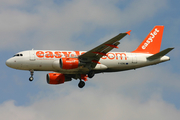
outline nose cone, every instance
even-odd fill
[[[6,65],[9,67],[11,67],[12,61],[13,60],[9,59],[6,61]]]

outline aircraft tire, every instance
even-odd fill
[[[31,77],[30,76],[29,81],[33,81],[33,79],[35,78]]]
[[[78,85],[79,88],[83,88],[85,86],[85,82],[84,81],[80,81]]]
[[[88,76],[89,78],[93,78],[95,74],[94,71],[90,71],[88,74]]]

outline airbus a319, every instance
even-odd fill
[[[48,84],[61,84],[65,82],[71,81],[73,79],[79,79],[80,81],[78,85],[82,89],[85,85],[85,81],[87,81],[87,78],[93,78],[95,74],[108,72],[112,72],[123,71],[153,65],[170,60],[169,56],[164,56],[174,48],[168,48],[164,50],[160,51],[161,43],[163,34],[164,26],[159,25],[154,27],[137,49],[131,52],[110,52],[112,49],[117,48],[120,43],[119,41],[128,34],[130,35],[130,31],[123,33],[119,34],[113,38],[90,50],[86,52],[87,51],[74,51],[52,50],[33,50],[23,51],[16,54],[11,58],[6,61],[6,65],[12,68],[22,70],[26,70],[30,71],[31,76],[28,80],[33,81],[33,77],[34,71],[53,71],[52,73],[48,73],[46,77]]]

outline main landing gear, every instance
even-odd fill
[[[83,88],[85,86],[85,82],[81,80],[80,81],[78,85],[79,88]]]
[[[94,71],[91,71],[87,74],[89,75],[85,75],[86,77],[84,79],[80,77],[80,78],[79,77],[80,81],[78,85],[79,88],[83,88],[85,86],[85,82],[81,80],[82,79],[86,81],[88,76],[90,78],[94,77],[95,73]]]
[[[94,71],[89,71],[88,76],[90,78],[94,77],[95,74]]]
[[[29,81],[33,81],[34,77],[33,79],[34,71],[35,70],[30,70],[30,72],[31,78],[30,76]]]

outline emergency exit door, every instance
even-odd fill
[[[35,61],[35,51],[32,49],[33,50],[29,51],[29,60],[31,61]]]

